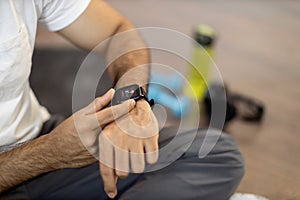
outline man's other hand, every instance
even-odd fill
[[[157,162],[158,158],[158,133],[159,129],[157,121],[148,103],[144,100],[141,100],[136,103],[136,107],[127,114],[121,117],[115,121],[107,125],[102,132],[99,137],[100,172],[104,183],[104,190],[110,198],[114,198],[117,193],[116,183],[118,177],[123,178],[127,177],[129,172],[131,171],[135,173],[142,173],[144,170],[146,162],[150,164]]]
[[[121,104],[111,107],[105,108],[110,102],[114,94],[114,90],[112,88],[104,95],[95,99],[91,104],[74,114],[63,122],[56,128],[52,132],[53,145],[51,150],[57,157],[55,162],[51,164],[54,169],[69,168],[76,168],[85,166],[96,162],[95,155],[98,151],[98,137],[104,126],[114,121],[127,113],[134,108],[136,104],[134,100],[129,100]]]

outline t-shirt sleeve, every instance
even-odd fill
[[[45,0],[43,1],[42,10],[39,19],[39,23],[43,24],[50,31],[58,31],[66,27],[76,20],[85,10],[88,6],[91,0]]]

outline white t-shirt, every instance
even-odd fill
[[[40,131],[42,125],[50,116],[47,110],[39,104],[29,85],[28,79],[31,66],[31,58],[33,50],[37,28],[37,24],[40,23],[47,27],[51,31],[57,31],[69,25],[80,16],[89,4],[90,0],[0,0],[0,149],[5,146],[12,145],[28,141],[36,137]],[[16,18],[26,27],[28,38],[27,46],[18,44],[19,25],[16,22]],[[25,47],[26,54],[22,54],[14,55],[14,51],[12,47],[21,48]],[[27,64],[20,63],[20,55],[26,55]],[[17,73],[10,74],[7,69]],[[18,78],[25,81],[14,81]],[[17,90],[7,90],[15,87]],[[18,66],[17,70],[13,69],[14,66]],[[17,83],[17,85],[8,85],[12,83]],[[12,46],[15,44],[19,46]],[[6,68],[8,66],[11,68]]]

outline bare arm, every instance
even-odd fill
[[[97,0],[92,0],[85,12],[74,22],[69,26],[58,32],[60,34],[76,45],[86,50],[91,51],[104,40],[107,45],[106,54],[107,62],[110,63],[109,71],[111,76],[115,83],[118,81],[117,87],[133,84],[138,84],[143,86],[148,82],[149,70],[149,52],[144,42],[135,29],[134,25],[119,13],[108,5],[105,1]],[[131,75],[120,80],[121,77],[131,69]],[[133,68],[143,65],[144,66],[132,70]],[[122,55],[125,51],[131,51],[128,53]]]
[[[135,103],[129,101],[119,105],[108,108],[104,108],[111,100],[115,90],[111,90],[103,96],[96,99],[89,105],[71,116],[62,123],[50,133],[34,140],[26,144],[8,152],[0,154],[0,193],[23,182],[35,177],[41,174],[58,169],[67,168],[76,168],[85,166],[96,162],[96,160],[86,149],[98,148],[91,144],[91,146],[83,145],[84,139],[79,137],[78,133],[87,133],[89,138],[86,139],[96,140],[97,136],[100,131],[99,124],[101,128],[127,113],[135,106]],[[74,119],[76,115],[76,127]],[[115,109],[114,113],[111,109]]]
[[[33,177],[35,177],[43,173],[53,170],[51,166],[56,162],[55,158],[54,156],[50,156],[52,147],[50,146],[51,142],[51,137],[45,136],[37,139],[14,150],[4,153],[0,155],[0,193],[6,190]]]

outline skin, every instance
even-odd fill
[[[90,153],[99,152],[100,171],[104,185],[104,189],[110,198],[114,198],[117,194],[116,182],[118,177],[123,178],[127,177],[129,170],[138,173],[143,172],[146,162],[155,163],[158,158],[158,125],[149,105],[144,99],[135,103],[130,101],[109,108],[105,108],[112,98],[115,90],[110,90],[104,96],[96,98],[91,104],[74,114],[49,133],[13,150],[0,155],[0,193],[40,174],[63,168],[79,168],[96,162],[96,160]],[[58,33],[83,49],[90,51],[103,41],[111,36],[133,29],[134,27],[129,21],[101,0],[92,0],[85,12],[73,23]],[[149,52],[136,31],[132,31],[125,39],[110,39],[107,45],[106,58],[110,64],[109,72],[116,85],[116,89],[125,86],[135,83],[147,89],[145,84],[148,80],[149,68]],[[126,53],[116,59],[114,57],[121,47],[133,48],[137,50]],[[79,137],[79,133],[84,133],[85,137]],[[149,131],[144,135],[145,128]],[[131,71],[129,76],[127,71]]]

